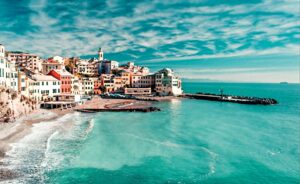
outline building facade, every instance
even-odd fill
[[[61,63],[60,57],[59,60],[56,60],[52,58],[49,58],[43,62],[42,65],[42,72],[45,76],[46,75],[52,70],[60,70],[64,69],[64,67],[63,63]]]
[[[38,102],[52,100],[54,96],[59,95],[60,93],[60,81],[55,78],[54,77],[49,75],[35,74],[28,78],[28,90],[29,98],[30,98]]]
[[[6,65],[5,50],[5,46],[1,44],[0,45],[0,85],[5,86],[6,84]]]
[[[71,94],[72,92],[72,79],[73,75],[68,72],[64,69],[62,70],[52,70],[47,74],[53,76],[55,78],[60,81],[60,93],[63,94]]]
[[[174,75],[174,73],[171,69],[167,68],[161,70],[155,74],[155,91],[160,95],[164,95],[162,96],[168,95],[172,95],[176,96],[181,95],[183,91],[182,90],[181,81],[178,77]]]
[[[107,60],[103,60],[102,62],[101,60],[101,73],[106,74],[111,74],[111,72],[113,69],[117,69],[119,67],[119,63],[116,61]]]
[[[6,63],[6,86],[16,91],[18,91],[18,72],[16,68],[15,62],[13,61],[9,61],[7,62]]]

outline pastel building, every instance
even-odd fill
[[[100,71],[101,65],[98,60],[94,59],[90,59],[92,60],[81,60],[78,62],[77,63],[77,73],[81,74],[82,75],[94,76],[99,75]]]
[[[106,92],[110,92],[114,91],[114,75],[112,74],[102,74],[100,77],[102,87],[103,85],[104,87]]]
[[[83,95],[84,93],[84,91],[82,89],[82,85],[81,81],[78,77],[74,76],[76,77],[72,77],[71,80],[72,81],[71,84],[71,93],[74,95]]]
[[[141,81],[140,83],[142,76],[142,74],[140,73],[136,74],[132,74],[131,77],[131,87],[136,88],[140,88],[141,86]]]
[[[42,63],[42,73],[46,75],[52,70],[60,70],[64,69],[64,66],[62,57],[56,56],[55,57],[49,58]]]
[[[5,49],[4,45],[0,44],[0,85],[5,86],[6,84],[6,62],[5,53]]]
[[[72,79],[73,75],[68,72],[64,69],[60,70],[52,70],[47,74],[53,76],[55,78],[60,81],[60,90],[61,94],[71,94],[72,90]]]
[[[18,72],[16,68],[15,62],[13,61],[8,62],[10,61],[6,62],[6,86],[16,91],[18,91]]]
[[[25,96],[29,96],[28,89],[29,84],[28,83],[28,78],[24,72],[18,72],[18,92],[23,95]]]
[[[101,91],[102,83],[100,78],[94,81],[94,94],[102,94],[102,89]]]
[[[173,70],[169,69],[170,68],[166,68],[161,70],[155,74],[155,91],[160,95],[172,95],[176,96],[181,95],[183,91],[182,92],[181,80],[176,76],[174,74]]]
[[[9,51],[11,52],[7,52],[7,56],[8,60],[13,61],[17,63],[31,61],[38,61],[40,60],[39,56],[38,56],[34,54],[26,53],[18,51]]]
[[[28,88],[29,98],[30,98],[39,102],[42,101],[48,100],[52,100],[54,96],[59,95],[60,93],[60,81],[52,76],[51,75],[35,74],[28,78]]]
[[[81,79],[82,87],[82,91],[83,91],[85,95],[90,95],[94,94],[94,82],[95,80],[96,82],[97,78],[83,78]]]

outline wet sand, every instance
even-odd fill
[[[8,152],[11,148],[11,144],[17,142],[23,138],[27,135],[31,133],[31,129],[33,125],[33,124],[38,123],[45,121],[51,121],[56,119],[68,113],[74,112],[73,111],[73,109],[66,109],[62,110],[58,109],[52,110],[39,109],[26,116],[24,116],[18,119],[14,122],[8,123],[4,123],[0,122],[0,181],[2,181],[18,177],[17,173],[14,172],[14,171],[1,168],[2,163],[1,161],[5,156],[6,152]]]
[[[49,110],[39,109],[27,116],[24,116],[11,123],[1,123],[0,121],[0,160],[4,157],[6,152],[9,151],[11,142],[12,143],[14,143],[21,139],[25,136],[30,133],[33,124],[42,122],[43,121],[49,121],[53,120],[73,111],[72,109],[68,109],[60,110],[61,109]],[[1,161],[0,164],[1,166]]]

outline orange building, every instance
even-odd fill
[[[94,82],[94,94],[102,94],[101,88],[102,84],[100,79],[96,80]]]
[[[52,70],[47,74],[50,75],[51,75],[57,79],[60,80],[60,85],[61,83],[60,88],[61,88],[60,90],[61,94],[71,94],[72,86],[72,77],[74,77],[70,73],[63,69],[64,70]]]

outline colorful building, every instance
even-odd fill
[[[60,90],[61,94],[71,94],[72,90],[72,79],[73,75],[68,72],[64,69],[60,70],[52,70],[47,74],[53,76],[55,78],[60,81]]]
[[[155,74],[155,90],[157,94],[162,95],[172,95],[176,96],[181,95],[183,91],[182,92],[181,80],[176,76],[174,74],[173,70],[169,69],[170,68],[166,68],[161,70]]]
[[[6,84],[6,69],[7,71],[6,65],[5,50],[5,49],[4,45],[0,44],[0,85],[5,86]]]
[[[45,101],[52,100],[54,96],[60,94],[60,81],[52,76],[51,75],[35,74],[28,78],[28,97],[39,102],[41,101]]]
[[[61,57],[57,56],[55,57],[49,58],[42,63],[42,73],[46,75],[52,70],[61,70],[65,69],[63,62]]]
[[[103,89],[102,88],[102,83],[100,78],[94,81],[94,94],[102,94]]]

